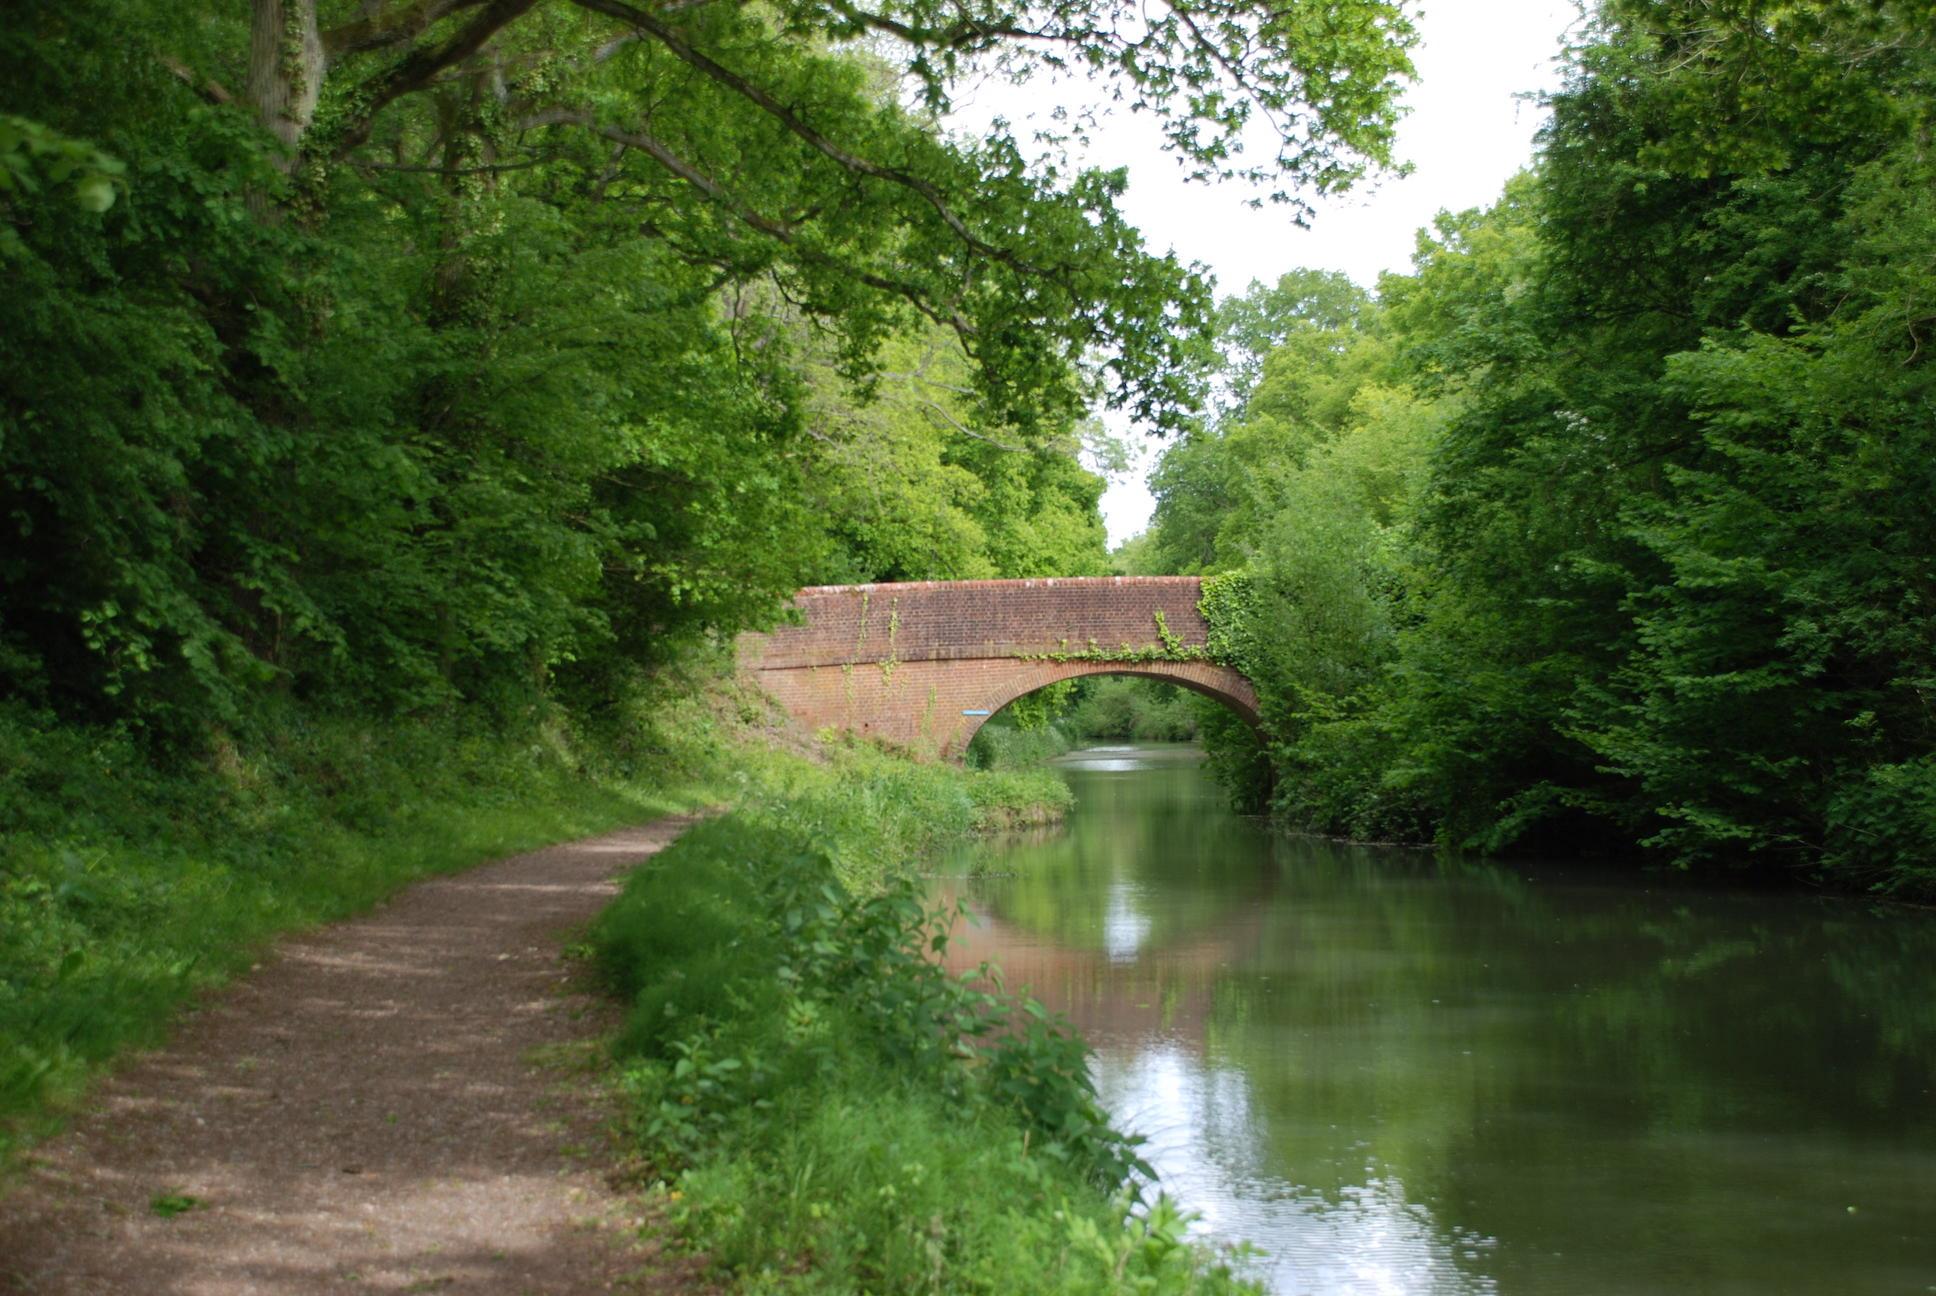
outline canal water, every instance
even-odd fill
[[[1230,813],[1190,747],[1093,748],[1057,762],[1077,796],[1067,827],[1035,839],[965,850],[947,865],[941,894],[966,900],[972,914],[949,956],[961,968],[986,958],[1074,1022],[1094,1046],[1097,1086],[1118,1122],[1143,1135],[1164,1190],[1200,1215],[1205,1236],[1262,1248],[1255,1272],[1279,1293],[1837,1293],[1936,1293],[1936,920],[1917,911],[1685,885],[1676,875],[1540,866],[1445,865],[1422,853],[1347,847],[1286,835]]]

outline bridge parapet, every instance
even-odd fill
[[[758,670],[847,664],[1024,657],[1150,646],[1160,644],[1158,617],[1185,647],[1203,647],[1208,631],[1197,605],[1201,595],[1201,577],[1082,577],[826,586],[804,588],[796,598],[805,623],[780,627],[749,648],[758,653]]]

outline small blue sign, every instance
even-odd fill
[[[988,716],[991,712],[986,709],[964,709],[961,713],[965,716]]]

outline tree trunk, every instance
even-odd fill
[[[264,127],[283,145],[284,155],[277,164],[286,171],[293,167],[301,141],[312,120],[318,104],[325,67],[325,54],[317,19],[316,0],[253,0],[252,27],[247,87],[248,98]]]

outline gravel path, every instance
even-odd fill
[[[621,870],[664,847],[692,821],[676,818],[523,855],[413,886],[368,916],[285,941],[259,970],[191,1014],[169,1047],[136,1059],[100,1087],[89,1111],[66,1134],[39,1147],[0,1205],[0,1292],[97,1296],[222,1296],[387,1292],[569,1296],[593,1291],[698,1291],[691,1268],[637,1240],[637,1205],[605,1182],[609,1161],[595,1084],[561,1069],[556,1058],[587,1049],[615,1019],[612,1007],[570,990],[560,940],[608,902]],[[163,1196],[196,1198],[195,1207],[166,1218],[152,1207]]]

